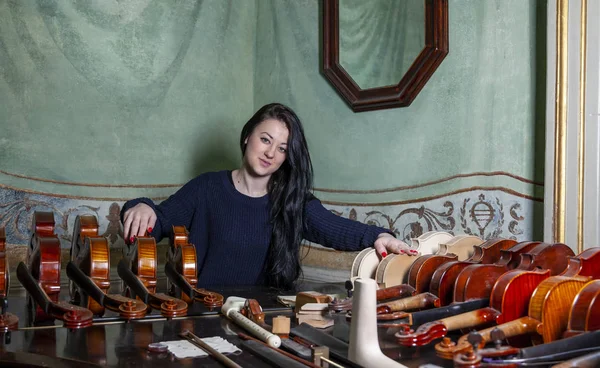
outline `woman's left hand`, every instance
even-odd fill
[[[419,251],[410,248],[406,243],[396,238],[388,233],[381,233],[378,237],[374,243],[374,247],[379,254],[384,258],[389,254],[393,253],[400,254],[417,255]]]

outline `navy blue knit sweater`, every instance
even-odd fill
[[[149,198],[139,198],[126,202],[122,210],[121,215],[128,209],[140,203],[146,203],[156,211],[157,221],[151,235],[158,240],[171,235],[173,225],[185,225],[190,232],[189,241],[196,246],[198,267],[198,285],[256,285],[265,283],[264,266],[268,252],[272,227],[269,220],[269,195],[257,198],[250,197],[238,192],[229,178],[229,170],[202,174],[186,184],[174,194],[157,206]],[[304,208],[307,227],[303,236],[306,240],[339,250],[356,251],[372,246],[378,235],[388,230],[337,216],[323,207],[316,198],[309,201]]]

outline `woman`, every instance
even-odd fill
[[[313,170],[302,126],[296,115],[289,107],[275,103],[261,107],[243,127],[240,140],[243,161],[240,168],[232,171],[205,173],[193,179],[158,206],[146,197],[125,202],[122,212],[125,239],[133,242],[133,236],[141,236],[147,231],[158,240],[170,235],[173,225],[185,225],[190,232],[190,242],[196,246],[199,275],[198,285],[227,285],[262,284],[284,288],[291,287],[301,273],[299,248],[302,238],[339,250],[357,251],[373,245],[383,258],[389,253],[410,252],[408,246],[385,229],[336,216],[322,206],[319,200],[311,194]]]

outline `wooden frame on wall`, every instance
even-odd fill
[[[339,0],[323,0],[323,47],[322,70],[325,76],[344,99],[354,112],[409,106],[438,67],[448,53],[448,0],[425,0],[425,46],[398,84],[366,89],[361,89],[339,62]]]

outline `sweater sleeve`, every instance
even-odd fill
[[[357,251],[372,246],[380,233],[388,233],[395,236],[393,232],[377,226],[366,224],[338,216],[325,208],[318,199],[313,198],[306,204],[305,209],[306,226],[303,235],[306,240],[317,243],[321,245],[339,250],[348,251]]]
[[[124,204],[121,213],[121,221],[123,222],[124,212],[140,203],[146,204],[152,208],[157,216],[157,220],[151,234],[158,242],[171,234],[173,225],[182,225],[189,229],[194,215],[198,206],[199,200],[202,193],[201,186],[202,181],[200,176],[187,183],[175,193],[158,205],[148,198],[139,198],[128,201]]]

